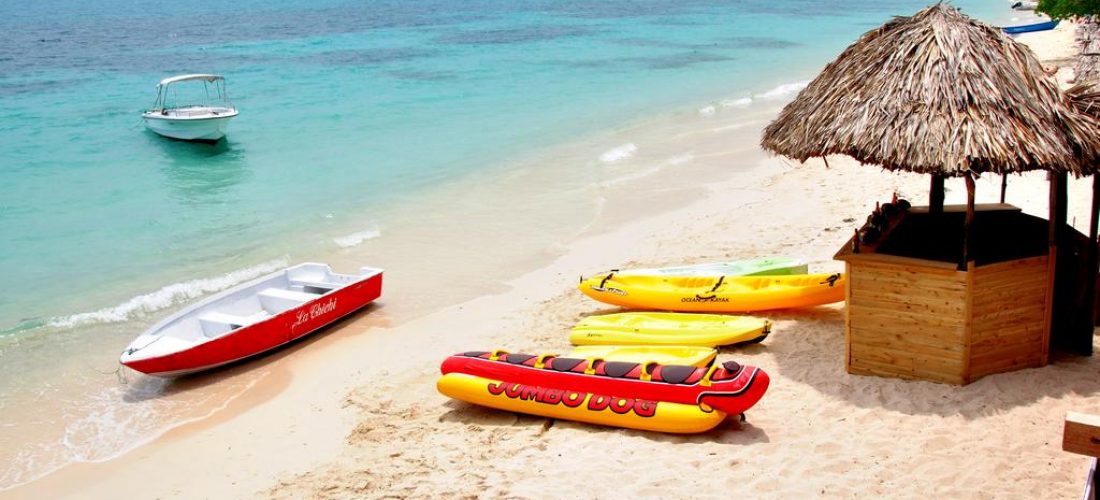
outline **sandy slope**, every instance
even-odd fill
[[[654,265],[775,254],[801,256],[818,272],[841,269],[831,257],[878,200],[885,201],[896,190],[920,205],[926,195],[928,177],[888,173],[838,158],[796,166],[774,157],[750,172],[704,186],[706,194],[688,206],[580,238],[550,265],[513,280],[510,288],[394,327],[369,314],[287,354],[293,361],[273,359],[274,373],[254,395],[232,404],[226,417],[190,426],[122,458],[103,464],[74,467],[7,494],[21,499],[65,496],[102,498],[140,490],[143,497],[238,498],[253,495],[278,498],[448,497],[521,498],[594,497],[840,497],[1063,498],[1078,495],[1087,460],[1059,450],[1064,411],[1100,412],[1100,362],[1095,358],[1064,358],[1047,367],[988,377],[966,387],[848,375],[843,368],[843,319],[841,306],[765,315],[776,322],[773,335],[760,345],[722,351],[720,357],[763,367],[772,377],[772,387],[739,431],[726,425],[704,435],[682,437],[607,428],[488,410],[447,399],[434,391],[439,363],[447,355],[466,350],[499,348],[527,352],[566,352],[568,328],[582,316],[609,310],[573,289],[578,275],[623,265]],[[1047,186],[1042,174],[1010,179],[1009,201],[1044,216]],[[1089,182],[1072,182],[1070,215],[1080,229],[1087,225]],[[979,202],[996,199],[1000,180],[986,177],[978,182]],[[966,192],[958,180],[948,182],[948,203],[959,202]],[[697,161],[727,162],[725,154],[701,155]],[[638,182],[661,183],[659,176]]]
[[[828,259],[852,229],[846,219],[867,213],[869,193],[884,199],[895,189],[914,196],[927,188],[925,177],[884,173],[835,158],[826,170],[820,162],[791,170],[775,159],[764,171],[785,170],[761,182],[760,198],[740,205],[722,194],[735,185],[715,186],[713,197],[689,208],[635,224],[617,233],[578,242],[571,253],[549,267],[515,281],[514,290],[427,318],[404,328],[448,332],[434,347],[429,364],[390,373],[387,383],[362,385],[350,393],[347,403],[359,412],[359,421],[337,460],[308,473],[283,479],[267,492],[275,497],[442,496],[562,496],[568,491],[605,499],[625,493],[643,496],[790,496],[798,495],[922,497],[935,493],[955,497],[1065,497],[1077,493],[1086,460],[1060,452],[1061,419],[1067,409],[1100,410],[1100,363],[1075,357],[1044,368],[989,377],[966,387],[847,375],[843,368],[843,316],[839,306],[770,315],[776,331],[764,344],[722,352],[721,357],[760,366],[772,375],[772,387],[740,431],[725,426],[701,436],[682,437],[613,429],[486,410],[444,398],[433,391],[438,361],[449,352],[500,347],[527,352],[566,351],[565,332],[580,317],[605,309],[572,289],[571,274],[603,262],[659,264],[726,255],[799,254],[811,259],[814,269],[831,270],[839,266]],[[1045,183],[1040,174],[1010,183],[1010,199],[1036,213],[1045,210]],[[1074,184],[1075,213],[1086,207],[1088,185]],[[999,179],[985,179],[978,185],[986,200],[996,196]],[[947,202],[958,200],[961,190],[956,186]]]

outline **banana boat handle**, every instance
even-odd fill
[[[757,403],[763,396],[769,386],[769,377],[763,370],[731,361],[702,368],[688,366],[608,361],[598,358],[567,358],[550,354],[536,355],[498,351],[468,351],[449,357],[441,365],[441,374],[462,373],[506,384],[520,384],[542,388],[576,391],[620,397],[627,397],[650,401],[697,405],[707,411],[718,410],[728,414],[741,414]]]

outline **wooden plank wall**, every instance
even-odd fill
[[[956,384],[968,383],[966,354],[967,334],[967,273],[952,270],[881,263],[848,261],[850,295],[848,305],[849,372],[854,373],[937,381]]]
[[[1030,258],[975,268],[971,318],[971,352],[970,381],[989,374],[1045,365],[1044,354],[1049,337],[1047,322],[1048,313],[1047,296],[1049,283],[1048,276],[1048,256]]]

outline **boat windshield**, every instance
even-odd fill
[[[192,79],[181,81],[171,81],[157,86],[158,92],[152,111],[198,109],[210,109],[215,108],[234,109],[228,94],[224,79],[218,78],[216,79]]]

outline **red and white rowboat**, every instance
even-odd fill
[[[184,309],[156,324],[132,341],[120,357],[120,364],[150,375],[166,377],[201,371],[261,353],[309,334],[365,306],[381,295],[382,269],[363,267],[357,275],[335,274],[327,264],[303,263],[222,292]]]

